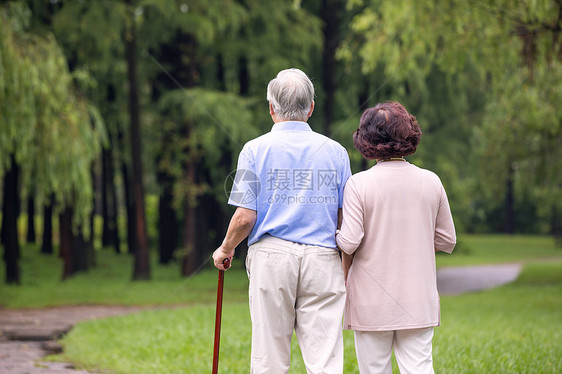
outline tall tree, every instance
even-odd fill
[[[198,233],[202,232],[202,221],[198,215],[199,209],[209,209],[201,199],[204,192],[202,185],[202,153],[198,144],[193,141],[194,128],[198,125],[191,117],[177,118],[175,124],[164,120],[159,123],[160,130],[156,159],[156,174],[159,187],[159,214],[158,221],[160,262],[168,262],[178,245],[179,233],[179,217],[183,218],[182,233],[181,273],[188,276],[199,266],[208,248],[201,248],[201,243],[197,242]],[[146,24],[156,28],[164,22],[168,35],[161,36],[152,49],[154,63],[159,69],[152,80],[153,89],[151,99],[156,103],[161,102],[163,93],[172,89],[189,89],[201,84],[202,67],[205,56],[204,49],[208,47],[229,24],[224,22],[225,17],[236,22],[241,13],[234,1],[226,1],[219,5],[205,2],[194,2],[189,4],[189,8],[171,9],[173,3],[159,4],[145,8]],[[173,115],[172,110],[168,107],[161,112],[163,116]],[[150,30],[149,40],[154,34],[150,31]],[[189,94],[184,97],[189,100]],[[181,206],[181,211],[175,211]]]
[[[31,192],[27,200],[27,224],[26,239],[27,243],[34,243],[36,239],[35,224],[35,200],[33,196],[33,192]]]
[[[341,25],[342,19],[345,9],[345,2],[342,0],[322,0],[321,11],[321,15],[323,22],[323,34],[324,38],[322,56],[322,77],[323,93],[325,98],[322,104],[322,108],[324,116],[324,124],[323,129],[325,135],[330,136],[331,132],[331,125],[334,121],[335,96],[336,92],[337,67],[336,52],[342,39],[341,32]]]
[[[117,199],[115,185],[114,160],[111,142],[108,145],[102,152],[102,215],[103,219],[102,234],[102,246],[112,246],[118,255],[120,252],[120,245],[117,221]]]
[[[52,233],[53,229],[52,220],[54,200],[54,196],[47,196],[43,208],[43,227],[41,249],[41,253],[48,254],[53,254],[53,238]]]
[[[95,110],[80,93],[80,77],[70,74],[66,60],[52,34],[48,32],[34,33],[29,28],[31,16],[29,9],[20,3],[12,2],[0,7],[0,18],[5,26],[0,29],[0,65],[5,67],[0,73],[0,113],[3,120],[4,130],[0,132],[0,175],[6,171],[6,159],[15,161],[21,171],[21,182],[29,193],[32,179],[36,195],[40,201],[53,193],[59,207],[73,206],[75,229],[82,229],[92,207],[91,200],[92,193],[89,166],[100,143],[103,127]],[[14,217],[8,217],[10,222]]]
[[[68,58],[72,58],[78,68],[88,70],[96,82],[88,91],[88,95],[99,109],[108,130],[109,141],[104,146],[105,165],[109,167],[116,166],[116,170],[111,171],[106,168],[102,170],[109,195],[102,192],[102,200],[107,201],[105,212],[120,211],[119,207],[115,207],[116,203],[122,201],[126,209],[126,236],[128,251],[132,255],[135,250],[135,234],[136,216],[134,210],[134,199],[132,188],[131,154],[128,109],[129,103],[128,87],[122,83],[127,81],[127,66],[123,38],[127,33],[126,29],[130,21],[129,9],[135,12],[136,22],[140,22],[139,14],[149,2],[144,2],[140,5],[131,9],[124,0],[115,2],[67,2],[54,15],[53,27],[58,38],[61,42]],[[112,215],[104,217],[103,244],[118,243],[118,233],[116,220]],[[114,190],[115,180],[118,176],[117,169],[120,173],[123,186],[119,191],[123,193],[123,199],[118,199]]]
[[[128,84],[129,88],[129,104],[131,147],[132,171],[132,183],[135,206],[136,247],[134,253],[133,280],[145,280],[150,278],[150,258],[146,226],[142,159],[141,132],[138,77],[137,72],[137,38],[135,14],[135,3],[131,0],[127,0],[129,11],[128,27],[125,31],[125,37]]]
[[[135,219],[136,215],[135,210],[135,202],[133,196],[130,180],[131,180],[131,174],[129,164],[124,156],[120,155],[121,165],[121,173],[123,180],[123,194],[126,212],[126,226],[127,228],[126,233],[128,252],[129,254],[134,255],[134,250],[136,246],[135,242],[136,238],[136,232]],[[125,151],[125,142],[122,129],[119,129],[117,138],[120,150],[124,153]]]
[[[18,184],[19,176],[19,166],[16,161],[14,154],[11,157],[11,166],[4,176],[3,206],[2,217],[2,244],[4,248],[4,253],[3,257],[6,264],[6,283],[11,283],[20,284],[20,271],[18,262],[20,255],[20,251],[18,237],[17,223],[19,200]]]

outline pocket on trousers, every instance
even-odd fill
[[[251,247],[249,247],[247,252],[246,257],[245,263],[246,271],[248,279],[250,279],[251,271],[251,260],[253,256],[253,252],[256,251]]]

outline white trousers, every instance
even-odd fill
[[[432,340],[434,332],[434,327],[427,328],[399,330],[391,331],[354,331],[355,346],[358,364],[361,374],[391,374],[392,370],[391,357],[393,347],[394,352],[401,374],[434,374],[432,359]]]
[[[343,370],[343,352],[342,319],[345,302],[345,288],[340,258],[337,250],[291,242],[266,235],[249,248],[246,264],[249,280],[249,299],[252,329],[251,374],[287,374],[290,366],[290,345],[294,329],[308,374],[341,374]]]

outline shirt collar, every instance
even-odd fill
[[[299,121],[284,121],[286,122],[281,122],[274,124],[271,130],[272,131],[312,131],[311,127],[305,122]]]

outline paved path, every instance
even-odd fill
[[[438,269],[437,274],[437,284],[440,295],[445,295],[458,294],[488,289],[512,282],[515,280],[521,271],[522,265],[517,262],[512,264],[484,265],[480,266],[450,267]]]
[[[74,370],[71,364],[59,363],[40,362],[40,359],[48,354],[62,352],[62,347],[56,341],[71,329],[76,322],[131,313],[148,308],[146,307],[104,306],[72,306],[40,309],[26,309],[20,310],[0,309],[0,374],[88,374],[88,372]]]
[[[56,342],[59,338],[71,329],[74,324],[81,321],[131,313],[148,308],[144,307],[103,306],[75,306],[53,308],[18,310],[0,310],[0,374],[89,374],[88,372],[74,370],[70,364],[41,362],[41,358],[50,353],[59,353],[63,348]],[[437,273],[438,288],[441,295],[457,294],[492,288],[514,281],[517,277],[521,269],[521,264],[491,265],[448,268],[439,269]]]

